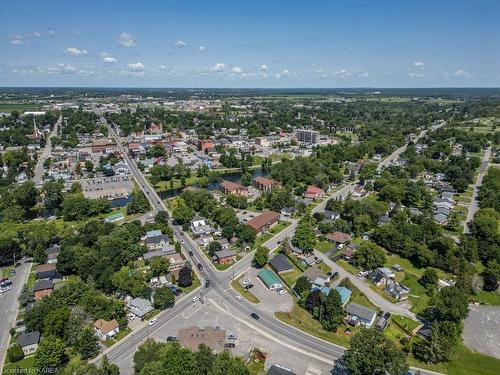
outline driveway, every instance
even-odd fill
[[[471,305],[468,316],[464,322],[464,326],[463,337],[464,343],[469,349],[495,357],[500,358],[500,306],[480,306]]]
[[[396,304],[391,302],[383,297],[372,289],[365,283],[364,279],[350,273],[345,270],[319,251],[315,251],[315,255],[322,259],[327,265],[331,267],[333,271],[337,271],[339,274],[339,279],[348,278],[359,290],[365,294],[370,301],[384,311],[389,312],[393,314],[402,315],[410,318],[416,320],[415,314],[409,311],[410,305],[408,301],[402,302]]]

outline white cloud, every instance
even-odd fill
[[[279,79],[281,78],[281,74],[280,73],[276,73],[275,76],[278,80]]]
[[[163,70],[167,70],[168,68],[169,67],[165,64],[161,64],[160,63],[159,68]]]
[[[55,35],[55,31],[53,30],[49,30],[48,33],[49,36],[54,36]]]
[[[467,78],[471,77],[471,74],[466,71],[467,70],[461,69],[454,72],[454,76],[456,77],[465,78],[463,77]]]
[[[231,71],[232,71],[233,74],[241,74],[243,73],[243,69],[240,67],[236,66],[234,67],[233,67]]]
[[[186,43],[180,40],[179,40],[175,42],[175,46],[178,47],[185,47],[186,45]]]
[[[35,37],[41,37],[41,33],[40,33],[36,31],[31,34]]]
[[[204,46],[200,46],[198,49],[199,52],[205,52],[206,51],[206,47]]]
[[[71,47],[66,49],[66,53],[71,56],[76,57],[83,56],[87,55],[87,50],[83,49],[73,48],[75,47]]]
[[[118,62],[119,61],[115,58],[111,56],[107,56],[102,58],[102,62],[108,64],[113,64]]]
[[[414,66],[418,68],[422,68],[423,70],[424,66],[424,62],[420,61],[415,61],[413,64]]]
[[[132,35],[126,32],[122,32],[124,33],[121,33],[117,41],[119,44],[125,47],[132,47],[136,46],[136,38]]]
[[[351,76],[352,74],[353,73],[346,71],[348,70],[342,69],[341,70],[335,73],[335,77],[336,76],[340,78],[346,78]]]
[[[424,74],[412,72],[413,73],[411,73],[408,75],[412,78],[416,78],[419,79],[424,78]]]
[[[209,71],[215,73],[224,71],[226,67],[226,64],[224,63],[217,63],[215,66],[210,68]]]
[[[259,68],[259,71],[268,71],[268,66],[266,64],[262,64]]]
[[[16,45],[20,45],[24,44],[25,41],[23,36],[19,35],[13,35],[12,39],[11,40],[11,44]]]
[[[135,63],[132,63],[128,64],[128,67],[132,70],[143,70],[145,67],[143,63],[139,62]]]
[[[64,73],[75,73],[77,72],[77,68],[69,64],[60,63],[59,62],[58,67],[59,72]]]
[[[286,76],[290,75],[290,74],[289,70],[285,69],[281,72],[281,75]]]

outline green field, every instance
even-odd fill
[[[41,106],[33,103],[12,103],[14,104],[6,103],[0,103],[0,112],[5,112],[9,113],[13,111],[23,112],[28,111],[36,111],[40,110]]]

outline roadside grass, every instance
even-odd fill
[[[500,359],[474,352],[470,350],[463,345],[459,345],[451,362],[447,366],[447,373],[455,375],[494,375],[499,373],[500,365]]]
[[[500,292],[497,291],[493,292],[488,292],[482,290],[478,293],[479,294],[473,295],[472,299],[477,300],[478,302],[490,305],[500,306]]]
[[[163,310],[157,309],[153,309],[153,310],[144,315],[145,316],[141,319],[144,321],[148,321],[160,313]]]
[[[286,221],[281,221],[271,229],[257,237],[252,248],[254,249],[262,245],[290,225],[290,223]]]
[[[356,275],[360,270],[356,268],[350,263],[346,261],[342,260],[340,260],[336,262],[337,264],[338,265],[346,271],[352,274]]]
[[[325,262],[321,262],[319,265],[319,267],[324,274],[326,274],[332,270],[330,266],[328,266]]]
[[[199,287],[201,283],[196,274],[196,273],[193,272],[193,282],[191,286],[187,287],[177,287],[182,290],[184,294],[190,293],[193,290]]]
[[[122,339],[130,333],[133,331],[131,329],[127,327],[116,334],[115,337],[108,339],[104,341],[103,342],[104,345],[109,348],[110,347]]]
[[[2,278],[6,278],[10,277],[10,273],[13,268],[14,270],[14,266],[6,266],[1,268],[1,272],[0,274]]]
[[[191,176],[191,177],[186,178],[185,183],[183,186],[180,179],[172,179],[173,183],[169,181],[162,181],[158,182],[155,186],[156,191],[167,191],[173,189],[180,189],[194,184],[198,182],[199,178],[195,176]]]
[[[22,374],[36,373],[36,369],[35,371],[33,364],[34,360],[34,355],[26,357],[22,360],[14,363],[8,363],[8,361],[6,358],[6,363],[4,367],[3,368],[3,373],[8,374],[13,374],[17,373]]]
[[[250,302],[255,304],[260,303],[260,301],[256,296],[252,294],[250,290],[245,289],[240,283],[241,279],[245,276],[244,274],[232,281],[231,285],[241,296],[245,298]]]
[[[334,245],[330,242],[326,240],[321,240],[317,242],[315,249],[319,251],[324,254],[334,248]]]
[[[35,266],[35,264],[33,264],[32,268],[29,275],[27,280],[26,284],[29,289],[33,289],[36,281],[36,271],[37,270],[33,269],[33,266]]]

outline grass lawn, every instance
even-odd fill
[[[153,310],[144,315],[144,317],[142,319],[145,321],[147,321],[151,319],[160,313],[162,310],[157,309],[153,309]]]
[[[182,184],[180,179],[173,179],[173,185],[171,185],[170,181],[161,181],[155,185],[155,189],[158,191],[166,191],[172,189],[177,189],[192,185],[193,184],[197,182],[198,182],[198,177],[194,176],[190,176],[192,177],[186,178],[184,187]]]
[[[116,334],[115,337],[108,339],[103,342],[105,346],[109,348],[111,346],[119,341],[133,331],[131,329],[127,327]]]
[[[22,113],[26,111],[37,111],[40,109],[40,105],[39,105],[32,103],[1,103],[0,106],[0,112],[5,112],[9,113],[13,111],[17,111]]]
[[[302,275],[302,271],[292,263],[293,269],[292,271],[286,272],[279,275],[278,276],[284,281],[286,285],[290,288],[294,285],[297,279]]]
[[[180,289],[186,294],[199,287],[200,285],[200,281],[197,277],[196,273],[193,272],[193,282],[191,286],[187,287],[177,287]]]
[[[245,275],[241,275],[240,277],[232,281],[231,285],[238,293],[252,303],[260,303],[260,300],[248,290],[247,290],[241,285],[240,281],[244,276]]]
[[[345,326],[341,326],[336,333],[331,332],[324,330],[319,322],[313,318],[309,312],[295,304],[291,312],[275,312],[276,318],[288,324],[312,335],[333,343],[344,346],[349,346],[350,335],[344,333]]]
[[[26,369],[29,371],[23,372],[18,372],[21,373],[32,373],[30,372],[36,373],[33,366],[34,359],[34,355],[31,356],[27,357],[26,357],[22,360],[15,363],[6,363],[3,369],[3,373],[7,374],[10,373],[15,374],[14,370],[19,369]]]
[[[324,274],[326,274],[332,270],[330,266],[328,266],[325,262],[321,262],[319,265],[319,267]]]
[[[406,333],[411,334],[413,330],[419,326],[420,326],[420,323],[407,317],[398,315],[393,315],[392,318],[392,323],[398,326],[406,332]]]
[[[481,290],[478,294],[473,296],[473,299],[478,301],[481,303],[492,305],[496,305],[499,306],[500,304],[500,294],[497,290],[497,292],[488,292]]]
[[[447,366],[447,373],[455,375],[493,375],[499,373],[500,365],[500,359],[484,355],[471,351],[461,344],[457,349],[452,361]]]
[[[29,289],[33,289],[34,286],[36,281],[36,265],[34,264],[33,263],[32,270],[29,275],[26,285],[27,285]],[[35,269],[33,269],[34,268],[35,266]]]
[[[317,242],[315,249],[319,251],[324,254],[334,248],[334,245],[330,242],[326,240],[321,240]]]
[[[8,266],[6,267],[2,267],[1,269],[0,276],[3,278],[8,278],[10,277],[10,273],[13,268],[14,270],[14,266]]]
[[[266,242],[274,236],[266,232],[257,237],[254,243],[253,249],[254,247],[254,249],[260,246]]]
[[[336,263],[345,270],[350,273],[355,275],[361,270],[356,268],[352,265],[352,264],[346,261],[342,260],[338,260]]]
[[[418,283],[418,279],[414,276],[409,274],[406,274],[404,279],[401,282],[402,285],[410,288],[410,293],[409,300],[411,301],[412,305],[411,311],[418,314],[424,310],[428,306],[429,297],[426,293],[425,289],[422,285]]]

